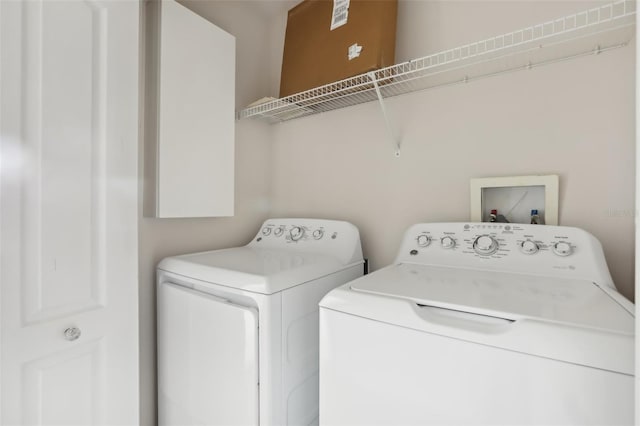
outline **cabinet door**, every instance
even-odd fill
[[[163,0],[160,4],[160,27],[156,33],[159,37],[157,65],[159,70],[157,106],[157,145],[156,208],[158,217],[209,217],[233,215],[234,191],[235,63],[235,38],[198,15],[172,0]]]

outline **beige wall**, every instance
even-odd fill
[[[389,111],[402,137],[402,155],[395,159],[377,103],[373,103],[271,126],[249,119],[236,124],[236,214],[235,218],[172,220],[140,218],[140,246],[141,424],[155,424],[155,264],[167,255],[245,244],[265,218],[272,216],[308,216],[350,220],[360,228],[365,254],[374,270],[392,262],[404,230],[413,223],[433,221],[466,221],[469,216],[469,179],[475,177],[536,174],[560,174],[560,223],[586,228],[602,241],[614,279],[626,297],[633,298],[634,209],[634,46],[609,53],[387,100]],[[431,1],[399,0],[396,60],[402,61],[577,11],[599,3],[568,1]],[[295,1],[217,1],[193,0],[180,2],[237,37],[237,109],[261,97],[277,95],[287,10]]]
[[[440,88],[387,100],[388,109],[403,141],[401,158],[394,158],[378,106],[372,103],[301,119],[273,126],[272,215],[315,216],[350,220],[361,229],[365,254],[374,270],[392,262],[404,230],[413,223],[435,221],[466,221],[469,217],[469,179],[476,177],[540,174],[560,175],[560,224],[585,228],[602,241],[613,277],[622,293],[633,300],[634,218],[634,108],[635,48],[631,46],[612,52],[454,86]],[[400,1],[398,14],[397,61],[403,61],[585,9],[603,2]],[[273,23],[283,32],[283,20]]]
[[[272,202],[274,215],[315,216],[350,220],[361,229],[365,256],[370,258],[372,268],[376,269],[392,262],[403,233],[412,223],[436,221],[466,221],[469,217],[469,179],[475,177],[541,174],[560,174],[560,224],[586,228],[602,241],[613,276],[623,293],[631,298],[633,294],[633,221],[632,215],[610,216],[609,209],[632,212],[634,202],[633,96],[629,89],[630,78],[611,79],[609,83],[590,86],[587,82],[617,72],[612,60],[620,70],[633,61],[620,50],[605,57],[582,60],[583,71],[569,63],[427,92],[389,101],[388,106],[402,135],[402,154],[395,159],[376,105],[353,107],[347,115],[336,112],[295,121],[275,127]],[[615,104],[629,105],[627,113]]]

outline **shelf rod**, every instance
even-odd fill
[[[467,83],[489,77],[493,77],[522,70],[530,70],[539,67],[575,59],[587,56],[596,55],[617,49],[627,47],[629,43],[626,42],[606,47],[596,46],[594,49],[539,62],[529,62],[525,64],[508,68],[498,71],[476,75],[466,76],[462,80],[450,81],[422,88],[405,91],[400,90],[399,92],[388,95],[387,97],[391,97],[445,87],[463,83]],[[386,125],[391,139],[399,152],[399,145],[394,137],[393,129],[388,119],[384,102],[377,81],[367,73],[369,78],[373,81],[377,96],[381,101],[381,107],[385,116]],[[438,71],[431,74],[431,76],[440,74],[449,71],[463,69],[470,65],[460,65],[462,66],[453,67],[443,71]],[[261,115],[263,113],[254,113],[248,116],[242,117],[242,110],[237,113],[239,119],[253,117]],[[418,75],[414,77],[410,77],[401,83],[405,84],[424,77]],[[325,103],[325,100],[316,100],[313,102],[309,102],[306,107]],[[338,109],[352,105],[345,101],[343,105],[337,106]],[[481,61],[472,65],[482,64],[488,61]],[[279,119],[280,122],[289,120],[290,118]],[[301,111],[301,116],[308,115]],[[507,56],[501,56],[500,58],[509,57]],[[342,95],[337,98],[339,98],[347,95]],[[403,76],[399,74],[398,77]]]
[[[614,48],[623,47],[628,44],[629,38],[619,44],[608,46],[599,44],[594,48],[558,58],[554,57],[537,63],[530,58],[526,65],[500,69],[474,75],[480,69],[482,64],[494,62],[498,64],[503,58],[515,57],[544,48],[565,44],[573,48],[573,42],[583,38],[611,32],[616,37],[623,36],[633,39],[633,35],[625,35],[635,24],[627,21],[636,13],[635,0],[622,0],[611,4],[536,25],[524,29],[434,54],[329,84],[290,96],[286,98],[243,110],[238,113],[238,118],[257,116],[283,121],[312,114],[328,111],[378,99],[383,113],[388,134],[399,155],[401,136],[395,131],[387,112],[383,96],[387,98],[402,94],[425,90],[473,80],[562,61],[594,53],[598,54]],[[456,81],[442,82],[431,85],[429,78],[468,67],[467,76]]]
[[[594,47],[592,50],[543,61],[534,63],[528,62],[527,64],[516,66],[499,71],[475,75],[470,77],[466,76],[462,80],[439,84],[419,90],[422,91],[455,85],[462,83],[468,83],[485,78],[495,77],[503,74],[507,74],[523,70],[531,70],[535,68],[546,66],[588,56],[597,55],[616,49],[627,47],[629,43],[625,42],[603,48],[599,46]]]
[[[387,130],[388,136],[394,148],[396,157],[400,157],[400,142],[396,135],[389,118],[386,108],[383,96],[382,95],[374,71],[367,72],[367,74],[371,80],[374,86],[378,99],[381,110],[384,118],[385,124]]]

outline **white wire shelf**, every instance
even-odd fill
[[[238,119],[254,117],[266,119],[271,122],[279,122],[377,100],[379,100],[374,81],[378,84],[381,97],[385,98],[441,86],[458,83],[517,70],[525,69],[626,46],[635,35],[636,0],[623,0],[477,42],[454,48],[312,89],[279,99],[273,100],[241,110],[237,114]]]

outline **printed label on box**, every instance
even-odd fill
[[[351,0],[333,0],[333,8],[332,19],[330,29],[331,31],[347,23],[349,5]]]
[[[350,61],[360,56],[361,51],[364,48],[356,43],[348,47],[348,60]]]

